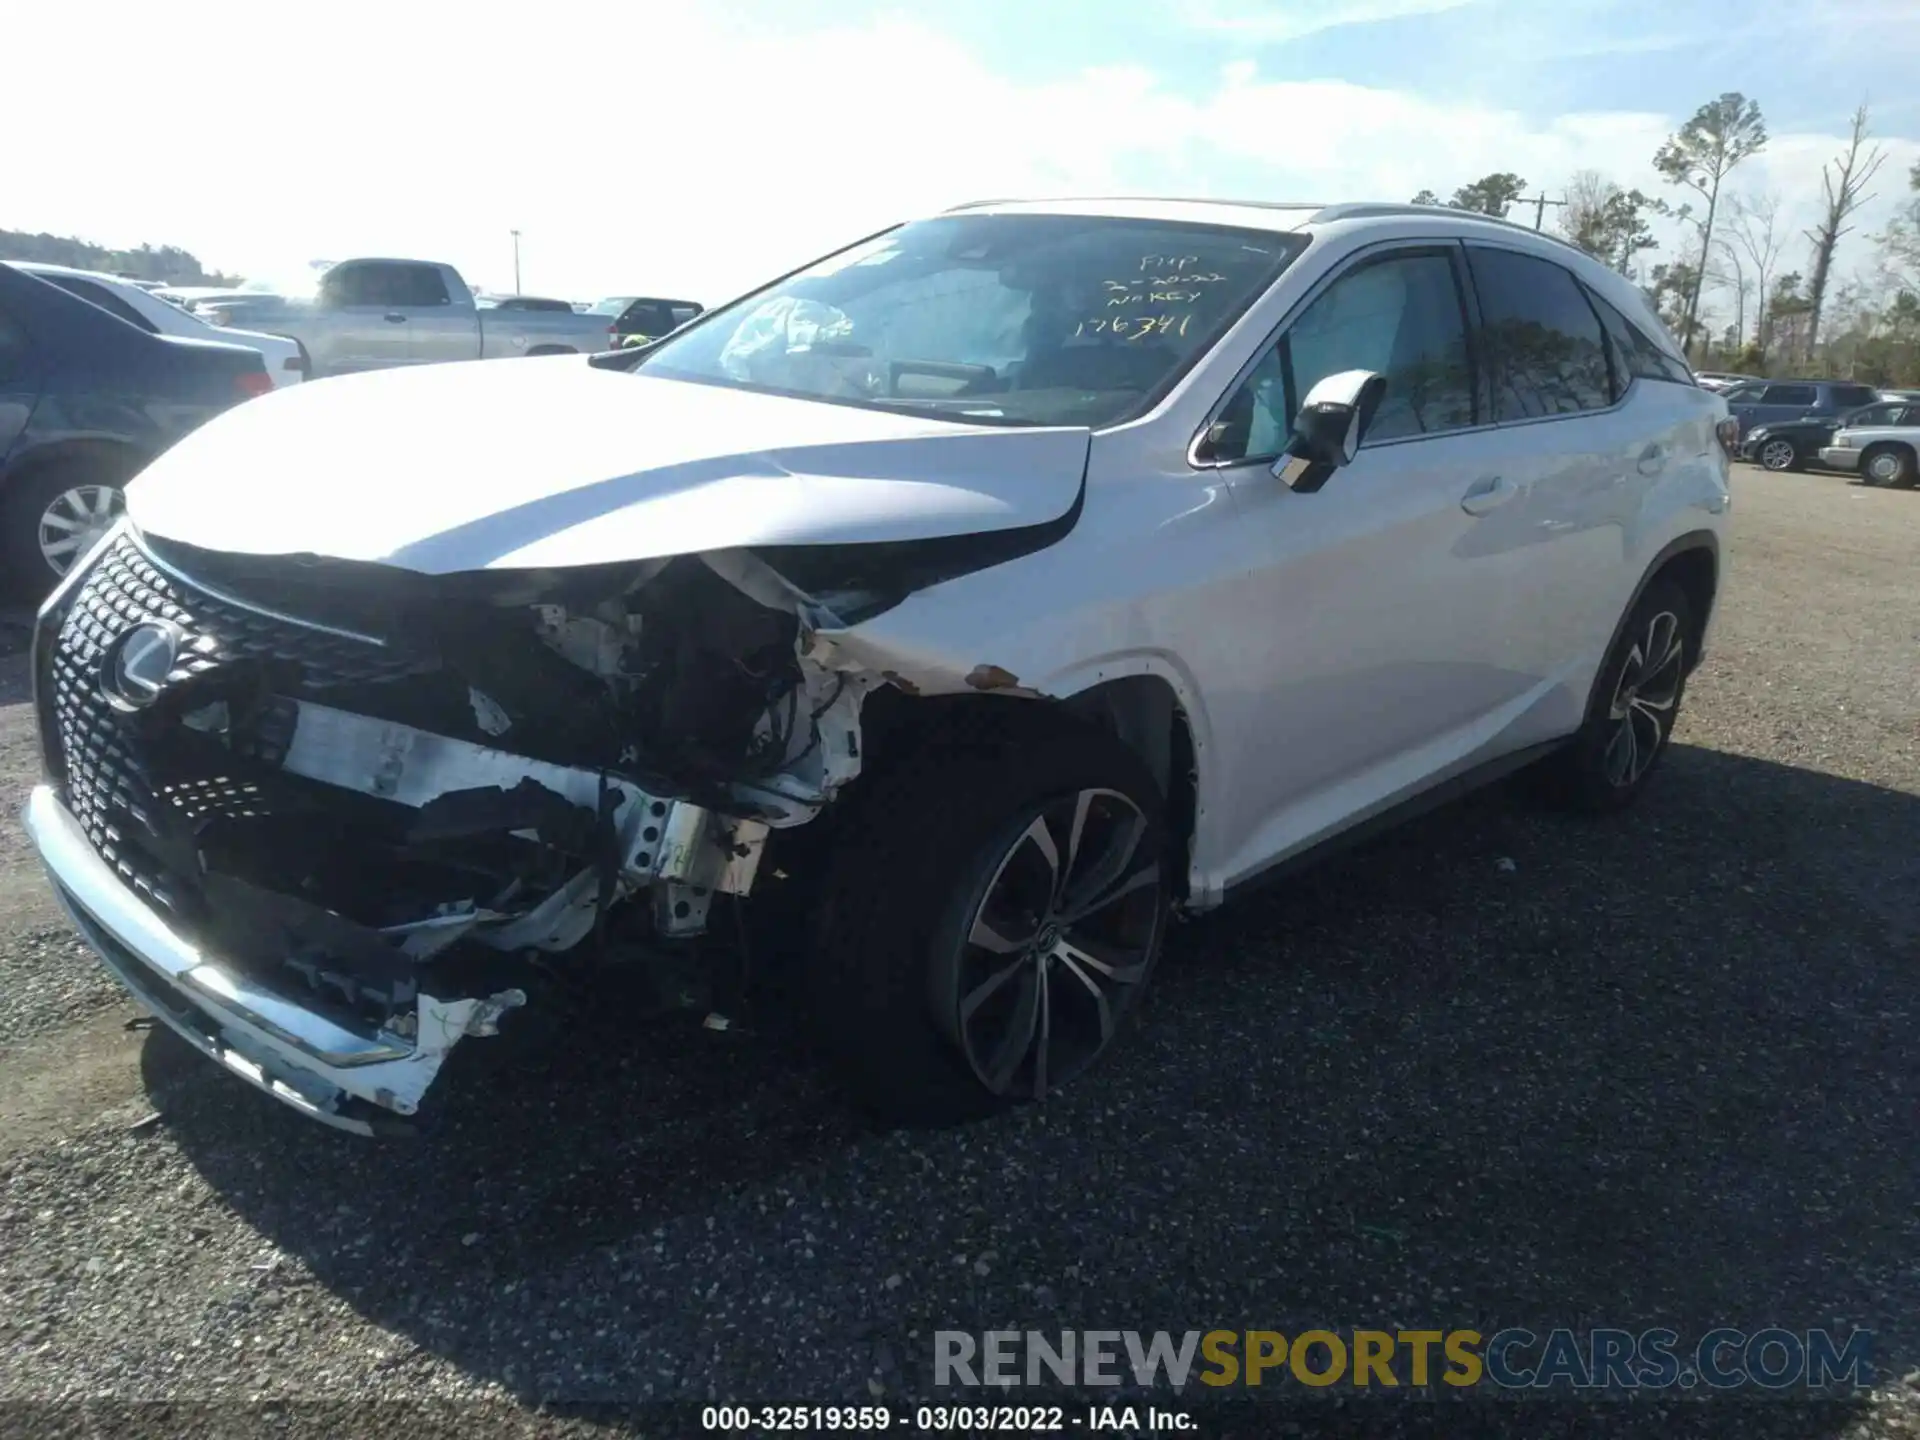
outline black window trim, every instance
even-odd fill
[[[1491,421],[1490,428],[1512,428],[1549,423],[1584,420],[1617,412],[1624,407],[1633,392],[1631,384],[1606,406],[1550,415]],[[1463,250],[1468,247],[1506,251],[1559,268],[1567,275],[1584,298],[1588,288],[1578,274],[1557,260],[1518,245],[1502,243],[1503,237],[1491,237],[1484,240],[1477,236],[1461,242]],[[1590,303],[1588,307],[1600,329],[1611,368],[1613,347],[1609,329]],[[1472,290],[1476,320],[1481,319],[1477,287]],[[1468,283],[1472,287],[1472,268],[1470,262],[1464,266]]]
[[[1350,253],[1338,267],[1316,281],[1306,294],[1283,314],[1224,388],[1190,440],[1184,458],[1194,471],[1217,472],[1258,466],[1270,469],[1281,453],[1224,460],[1203,458],[1200,452],[1209,432],[1250,376],[1300,316],[1335,284],[1369,265],[1408,255],[1444,255],[1449,261],[1466,338],[1468,364],[1472,373],[1473,424],[1437,432],[1401,436],[1365,444],[1367,450],[1493,429],[1493,422],[1480,418],[1490,410],[1483,392],[1479,351],[1477,297],[1472,292],[1462,243],[1457,236],[1400,238],[1376,242]],[[1289,356],[1283,356],[1285,386],[1290,392],[1294,387]],[[1273,283],[1285,283],[1285,271]]]

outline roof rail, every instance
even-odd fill
[[[1004,204],[1033,203],[1097,203],[1130,202],[1211,205],[1279,210],[1319,211],[1328,208],[1323,202],[1303,201],[1264,201],[1217,197],[1136,195],[1119,196],[1103,195],[1071,196],[1032,196],[977,200],[949,207],[946,213]]]
[[[1504,218],[1445,205],[1433,206],[1407,203],[1365,202],[1345,202],[1324,207],[1312,216],[1307,223],[1317,225],[1352,219],[1430,216],[1438,213],[1453,218],[1500,227],[1539,237],[1577,251],[1579,247],[1562,237],[1528,227]]]

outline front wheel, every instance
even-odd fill
[[[949,735],[926,746],[873,789],[830,866],[808,976],[816,1033],[859,1104],[887,1118],[912,1123],[956,1123],[1043,1098],[1104,1055],[1140,999],[1157,961],[1169,910],[1163,799],[1150,773],[1132,750],[1102,731],[1063,726],[1026,734]]]
[[[1910,488],[1916,481],[1914,452],[1898,445],[1883,445],[1869,450],[1863,455],[1861,463],[1862,475],[1869,484],[1889,488]]]
[[[1655,580],[1636,603],[1597,678],[1583,726],[1566,748],[1554,756],[1544,771],[1552,796],[1574,809],[1598,814],[1621,809],[1638,797],[1669,744],[1682,705],[1694,632],[1690,601],[1684,590],[1669,580]]]
[[[1791,471],[1800,468],[1802,462],[1797,448],[1791,440],[1778,438],[1765,441],[1759,448],[1758,457],[1763,468],[1775,472]]]

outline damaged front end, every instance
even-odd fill
[[[121,528],[41,613],[35,689],[50,770],[26,817],[63,901],[109,965],[168,1025],[254,1083],[331,1124],[370,1133],[414,1113],[452,1046],[523,1003],[540,957],[642,934],[659,943],[699,936],[717,897],[751,890],[770,831],[810,821],[861,768],[861,703],[884,678],[837,659],[817,632],[847,624],[847,603],[803,593],[754,552],[724,551],[609,566],[428,576],[371,562],[217,554]]]

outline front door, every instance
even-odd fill
[[[1325,284],[1239,384],[1213,429],[1208,458],[1229,468],[1238,514],[1227,518],[1250,568],[1208,601],[1234,617],[1229,649],[1240,684],[1210,685],[1222,802],[1223,877],[1228,884],[1478,760],[1527,704],[1537,678],[1516,662],[1526,623],[1516,598],[1535,556],[1524,549],[1476,544],[1481,528],[1519,495],[1513,480],[1487,462],[1487,405],[1470,362],[1460,247],[1440,244],[1371,250]],[[1314,493],[1295,493],[1271,473],[1301,398],[1320,377],[1358,368],[1386,375],[1387,393],[1357,458]]]
[[[320,323],[315,328],[311,357],[317,374],[334,375],[405,364],[411,356],[407,314],[399,308],[390,273],[394,267],[377,261],[345,262],[330,269],[322,279],[317,303]]]

